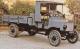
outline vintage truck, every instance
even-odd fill
[[[9,36],[13,37],[17,37],[20,32],[18,31],[27,31],[31,37],[32,36],[37,34],[41,34],[47,36],[51,45],[54,46],[58,46],[60,44],[61,40],[66,40],[66,39],[71,43],[76,43],[78,40],[78,34],[76,30],[76,26],[73,21],[69,21],[69,20],[66,21],[65,15],[62,13],[56,10],[58,5],[64,6],[63,5],[65,4],[61,3],[54,2],[48,1],[36,1],[35,8],[35,14],[31,16],[24,16],[12,15],[14,16],[8,15],[4,15],[3,18],[3,22],[8,23],[9,27]]]

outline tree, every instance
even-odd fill
[[[4,4],[5,3],[1,1],[3,0],[0,0],[0,9],[4,11],[4,14],[9,14],[8,7],[8,5]]]
[[[2,2],[2,0],[0,0],[0,5]]]
[[[75,21],[77,26],[77,30],[80,31],[80,0],[66,0],[66,5],[67,3],[69,10],[70,8],[70,13],[72,13],[75,17]]]
[[[80,12],[80,1],[78,0],[66,0],[66,2],[65,2],[68,6],[69,10],[70,8],[70,13],[75,14],[76,12]]]
[[[24,12],[25,15],[29,15],[29,13],[33,13],[34,11],[34,4],[32,5],[31,3],[31,6],[29,2],[25,2],[25,3],[18,0],[15,2],[17,3],[13,5],[13,9],[10,10],[11,15],[12,14],[19,15],[23,15]]]

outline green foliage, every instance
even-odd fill
[[[29,15],[29,14],[34,12],[34,4],[32,2],[33,5],[30,4],[32,3],[26,2],[24,3],[18,0],[15,1],[17,2],[13,5],[11,6],[14,8],[9,9],[8,5],[5,4],[1,1],[3,0],[0,0],[0,8],[3,8],[3,11],[5,8],[6,12],[7,10],[9,14],[14,15],[21,15],[26,14],[24,15]],[[24,12],[24,13],[23,14],[23,12]]]
[[[0,0],[0,9],[2,6],[2,0]]]
[[[13,7],[10,11],[10,14],[19,15],[23,15],[23,12],[25,12],[24,15],[29,15],[29,14],[34,12],[34,5],[30,5],[29,3],[23,3],[18,1],[16,4],[15,3]]]

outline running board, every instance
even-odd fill
[[[44,33],[36,33],[38,34],[45,35]]]

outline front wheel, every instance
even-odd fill
[[[61,41],[61,37],[60,33],[56,30],[51,30],[49,34],[49,41],[52,46],[58,46],[59,45]]]
[[[74,31],[74,33],[69,34],[68,39],[67,37],[68,42],[72,43],[76,43],[78,40],[78,32],[76,31]]]

